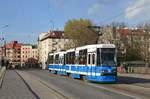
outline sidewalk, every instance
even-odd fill
[[[120,76],[133,77],[137,78],[150,79],[150,75],[146,74],[140,74],[128,73],[118,73],[119,77]]]
[[[36,98],[28,88],[23,81],[17,74],[14,70],[7,70],[5,75],[4,78],[3,82],[2,87],[0,90],[0,99],[36,99]]]
[[[137,74],[123,73],[118,73],[118,83],[125,84],[129,84],[143,87],[148,88],[150,88],[150,75],[144,74]]]

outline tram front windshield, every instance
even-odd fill
[[[104,65],[110,66],[114,66],[115,62],[115,48],[102,48],[101,51],[100,58],[101,56],[100,60],[101,58],[101,64]],[[100,50],[99,49],[99,51],[100,51]]]

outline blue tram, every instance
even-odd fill
[[[100,82],[116,82],[117,78],[116,61],[116,48],[114,44],[94,44],[92,45],[88,45],[67,50],[67,51],[52,53],[49,54],[48,59],[48,64],[49,62],[48,68],[51,73],[52,73],[71,76],[73,78],[77,78],[91,81]]]

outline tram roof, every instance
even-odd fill
[[[50,53],[47,55],[53,55],[55,53]]]
[[[96,47],[99,48],[115,48],[115,45],[113,44],[97,44]]]
[[[49,53],[49,55],[63,54],[67,52],[66,51],[63,51],[59,52]]]
[[[75,48],[71,49],[70,49],[65,52],[71,52],[75,51]]]
[[[95,48],[115,48],[115,45],[113,44],[95,44],[91,45],[88,45],[80,47],[77,47],[76,50],[81,50]]]
[[[64,51],[59,52],[53,53],[56,54],[63,54],[67,52]]]
[[[53,53],[48,54],[50,55],[57,54],[63,54],[67,52],[71,52],[81,50],[87,49],[98,48],[115,48],[115,45],[113,44],[93,44],[91,45],[87,45],[75,48],[70,49],[66,51],[57,52]]]

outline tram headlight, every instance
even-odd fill
[[[100,73],[108,73],[108,70],[100,70]]]

